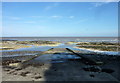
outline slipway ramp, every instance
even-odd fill
[[[2,63],[5,64],[10,65],[8,64],[13,64],[14,66],[14,62],[18,67],[18,65],[21,66],[24,64],[29,62],[39,57],[40,56],[47,54],[61,54],[60,56],[62,56],[62,54],[67,54],[69,55],[65,55],[68,56],[70,55],[68,54],[79,56],[77,57],[80,57],[83,62],[83,63],[91,65],[101,65],[104,63],[95,59],[84,55],[79,53],[77,53],[73,50],[72,50],[69,48],[52,48],[50,49],[46,51],[44,51],[40,53],[33,56],[23,56],[11,57],[7,58],[9,57],[3,58],[3,59]],[[23,60],[19,59],[22,58],[23,58]],[[16,64],[17,63],[19,64]]]

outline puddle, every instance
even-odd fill
[[[75,55],[70,55],[66,54],[68,55],[64,54],[45,54],[43,55],[42,55],[30,61],[31,64],[31,62],[34,63],[59,63],[67,61],[69,59],[80,59],[82,58]]]
[[[29,55],[33,56],[39,53],[26,53],[24,54],[18,54],[6,55],[2,55],[2,57],[9,57],[22,56],[29,56]],[[1,57],[1,56],[0,55],[0,57]]]
[[[22,48],[14,50],[2,50],[2,52],[7,52],[20,51],[46,51],[52,48],[69,48],[73,50],[85,52],[89,52],[88,51],[76,48],[73,48],[77,45],[73,44],[70,45],[62,43],[60,45],[56,46],[34,46],[27,48]],[[0,52],[1,52],[1,51],[0,50]]]

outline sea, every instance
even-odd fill
[[[12,40],[25,41],[35,41],[42,40],[49,41],[53,41],[66,42],[72,41],[79,42],[118,42],[118,37],[4,37],[0,38],[0,40]]]
[[[118,55],[120,56],[118,52],[116,50],[115,52],[111,51],[104,51],[92,50],[84,49],[80,48],[82,49],[75,48],[76,44],[68,45],[64,43],[71,41],[78,42],[118,42],[118,38],[116,37],[3,37],[1,38],[0,39],[1,40],[8,40],[12,41],[10,40],[25,41],[37,41],[41,40],[46,41],[57,41],[61,42],[61,44],[57,46],[33,46],[29,48],[23,48],[12,50],[1,50],[0,52],[17,51],[46,51],[51,48],[70,48],[70,49],[79,51],[87,53],[90,52],[94,53],[93,52],[102,54],[113,55]],[[5,56],[3,55],[4,56],[0,56],[1,57]],[[17,56],[19,56],[18,54]]]

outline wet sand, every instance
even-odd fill
[[[26,48],[34,46],[57,46],[61,43],[59,42],[45,41],[14,41],[10,40],[12,41],[0,41],[0,50],[13,50],[22,48]]]
[[[89,49],[93,50],[106,51],[113,51],[117,52],[120,47],[120,44],[118,43],[104,42],[79,42],[75,45],[78,45],[75,47],[80,48]]]
[[[2,76],[3,81],[34,81],[32,80],[37,81],[117,81],[119,80],[110,74],[103,72],[92,72],[84,71],[83,68],[84,67],[86,66],[80,62],[74,61],[68,61],[70,62],[62,63],[46,64],[41,64],[41,66],[36,66],[38,67],[32,66],[30,66],[24,69],[15,69],[17,70],[13,69],[5,68],[3,70],[3,78]],[[93,77],[89,75],[94,75],[94,77]]]
[[[96,53],[96,57],[94,54],[94,56],[88,55],[83,55],[85,56],[89,56],[95,59],[99,59],[105,63],[104,65],[99,65],[101,66],[95,65],[89,65],[84,63],[81,58],[79,59],[70,59],[64,60],[64,62],[55,63],[51,63],[51,60],[46,63],[47,62],[36,61],[39,63],[34,63],[36,60],[36,58],[31,60],[26,63],[22,64],[22,66],[17,66],[17,67],[5,65],[3,65],[3,69],[2,72],[3,76],[2,77],[3,81],[116,81],[118,82],[120,75],[119,76],[119,71],[120,57],[116,56],[110,56],[112,57],[105,55],[97,55]],[[114,70],[114,72],[110,73],[100,71],[94,72],[96,71],[88,71],[84,70],[85,67],[89,67],[91,66],[98,67],[106,69],[106,68],[109,69]],[[71,52],[64,50],[66,49],[59,48],[55,48],[57,49],[52,49],[45,52],[48,53],[55,54],[64,53],[69,53]],[[43,58],[42,56],[41,61]],[[59,55],[62,56],[62,55],[63,54]],[[40,60],[39,58],[38,60]]]
[[[56,46],[60,44],[59,42],[47,42],[47,44],[43,41],[38,43],[37,45],[38,41],[28,42],[23,42],[25,41],[21,42],[17,42],[18,47],[20,45],[22,49],[23,48],[21,45],[26,46],[32,45],[41,46],[45,46],[47,45],[52,47],[52,48],[46,51],[3,51],[2,54],[2,60],[0,64],[2,65],[2,80],[5,81],[118,81],[116,82],[120,81],[120,76],[119,72],[120,66],[120,56],[115,56],[113,55],[109,56],[106,54],[101,54],[93,52],[85,52],[78,50],[73,50],[73,51],[86,58],[88,58],[86,60],[79,56],[77,56],[73,53],[65,49],[67,48],[65,47],[70,48],[69,45],[64,46],[60,48],[54,48],[54,46]],[[88,64],[88,59],[92,60],[93,58],[95,61],[102,62],[105,64],[99,65],[94,65]],[[8,41],[10,42],[5,43],[8,47],[15,46],[16,46],[16,42],[17,41]],[[76,44],[79,42],[69,42],[65,44]],[[16,47],[14,48],[17,49]]]

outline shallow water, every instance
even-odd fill
[[[80,50],[72,47],[77,46],[75,44],[69,45],[62,43],[60,45],[56,46],[34,46],[27,48],[23,48],[12,50],[3,50],[2,52],[15,51],[46,51],[51,48],[71,48],[76,50]]]
[[[27,53],[23,54],[18,54],[6,55],[2,55],[2,57],[9,57],[22,56],[29,56],[29,55],[33,56],[37,54],[38,53]],[[0,55],[0,57],[1,57],[1,56]]]
[[[3,37],[0,39],[7,40],[12,40],[25,41],[34,41],[39,40],[52,41],[59,41],[64,43],[67,42],[71,41],[84,42],[99,42],[103,41],[112,42],[117,42],[118,40],[118,38],[116,37]]]
[[[45,54],[38,57],[30,61],[30,63],[58,63],[67,61],[69,59],[80,59],[82,58],[75,55],[68,54],[64,54],[60,53],[62,54]]]
[[[4,50],[0,52],[16,51],[46,51],[52,48],[68,48],[72,50],[81,51],[82,52],[89,53],[93,52],[98,53],[112,55],[119,55],[119,53],[118,52],[108,51],[98,51],[86,49],[80,48],[75,48],[76,45],[74,44],[69,44],[61,43],[60,45],[56,46],[34,46],[27,48],[22,48],[14,50]]]

